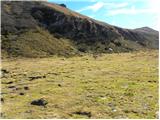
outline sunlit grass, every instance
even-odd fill
[[[2,80],[2,95],[4,99],[2,110],[2,117],[5,118],[151,118],[156,118],[156,113],[158,110],[158,51],[147,51],[145,52],[122,53],[118,54],[103,54],[95,59],[92,55],[86,55],[79,57],[72,57],[68,58],[60,57],[25,59],[15,59],[17,60],[6,59],[2,61],[2,68],[10,72],[3,75]],[[30,105],[31,101],[40,98],[44,98],[48,103],[46,107],[36,106]],[[36,76],[45,76],[45,78],[30,80],[30,77],[34,77]],[[24,90],[25,85],[29,87],[29,90]],[[7,88],[10,86],[15,86],[15,88]],[[25,95],[18,95],[22,92]],[[14,82],[9,84],[8,82]]]

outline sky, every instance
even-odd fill
[[[159,30],[160,26],[159,22],[160,20],[160,0],[48,0],[49,2],[58,3],[58,4],[62,3],[66,4],[69,9],[73,10],[82,14],[88,16],[97,20],[102,21],[108,23],[112,25],[118,26],[124,28],[133,29],[143,27],[150,27],[156,30]]]

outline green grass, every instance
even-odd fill
[[[38,29],[33,30],[35,29],[28,30],[18,35],[14,35],[10,34],[5,36],[6,35],[2,35],[2,57],[24,57],[28,57],[32,58],[39,57],[46,57],[56,55],[66,56],[70,56],[76,53],[76,49],[73,46],[73,42],[72,44],[71,40],[64,38],[57,38],[49,33],[48,31],[40,28],[36,28]]]
[[[142,50],[146,49],[147,48],[143,47],[137,43],[129,40],[122,39],[117,39],[110,41],[99,41],[91,42],[84,40],[85,39],[79,41],[72,39],[62,37],[62,35],[56,33],[52,34],[48,31],[44,29],[38,27],[35,29],[29,29],[22,31],[18,34],[11,34],[11,33],[4,35],[2,35],[2,58],[23,57],[30,58],[34,58],[51,57],[56,55],[59,56],[63,56],[68,57],[75,56],[86,53],[96,54],[101,53],[111,53],[110,49],[108,48],[112,48],[114,50],[112,52],[115,53],[128,52]]]
[[[148,51],[144,52],[139,52],[114,54],[103,54],[96,59],[89,54],[79,57],[69,57],[71,58],[59,57],[44,58],[4,59],[2,62],[2,68],[10,72],[3,75],[2,79],[2,95],[4,99],[4,103],[2,103],[2,117],[5,118],[150,118],[156,118],[156,113],[158,110],[158,51]],[[45,107],[30,105],[31,101],[39,98],[43,98],[48,101],[46,108]],[[37,79],[30,81],[29,76],[46,76],[46,78]],[[24,90],[25,85],[29,87],[29,90]],[[12,88],[8,88],[8,86],[14,86],[19,89]],[[24,93],[24,95],[19,95],[20,91]],[[14,83],[8,84],[6,83],[11,81]]]

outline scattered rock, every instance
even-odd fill
[[[10,72],[5,69],[1,69],[2,74],[8,74]]]
[[[30,81],[37,79],[44,78],[46,78],[45,74],[44,76],[33,76],[29,77]]]
[[[8,82],[5,84],[12,84],[14,82],[12,81]]]
[[[1,103],[4,103],[4,98],[1,98]]]
[[[114,112],[118,111],[116,109],[112,109],[113,113]]]
[[[1,69],[1,73],[0,77],[3,78],[4,78],[7,76],[5,75],[9,73],[10,72],[4,69]]]
[[[132,110],[130,111],[136,114],[139,112],[135,110]]]
[[[77,111],[78,112],[73,112],[73,114],[81,115],[86,116],[89,118],[91,117],[91,112],[87,112]]]
[[[111,48],[107,49],[111,52],[114,50]]]
[[[152,82],[156,83],[156,81],[152,81],[150,80],[147,82],[154,83]]]
[[[29,87],[25,86],[24,89],[25,90],[29,90]]]
[[[15,86],[8,86],[8,88],[15,88]]]
[[[112,103],[108,103],[108,106],[112,108],[116,106]]]
[[[45,106],[49,103],[47,101],[42,98],[41,99],[33,100],[31,103],[31,105],[44,106]]]
[[[19,95],[23,95],[25,94],[21,92],[20,94],[19,92]]]
[[[15,90],[20,90],[22,88],[15,88]]]

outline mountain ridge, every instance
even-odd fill
[[[44,2],[13,2],[2,1],[2,56],[4,52],[9,56],[14,56],[35,57],[55,55],[55,54],[68,56],[68,55],[72,54],[72,55],[85,52],[94,53],[110,53],[109,48],[113,48],[113,52],[125,52],[144,49],[144,48],[151,49],[158,49],[158,31],[145,27],[132,30],[130,29],[125,29],[107,24],[108,23],[101,22],[80,14],[71,10],[66,7],[52,3]],[[33,47],[32,42],[39,45]],[[30,39],[26,36],[29,35],[32,40],[28,40]],[[26,55],[27,51],[32,54]],[[41,33],[45,33],[43,37],[42,37]],[[45,40],[45,45],[40,43],[44,43]],[[47,39],[50,38],[50,40]]]

